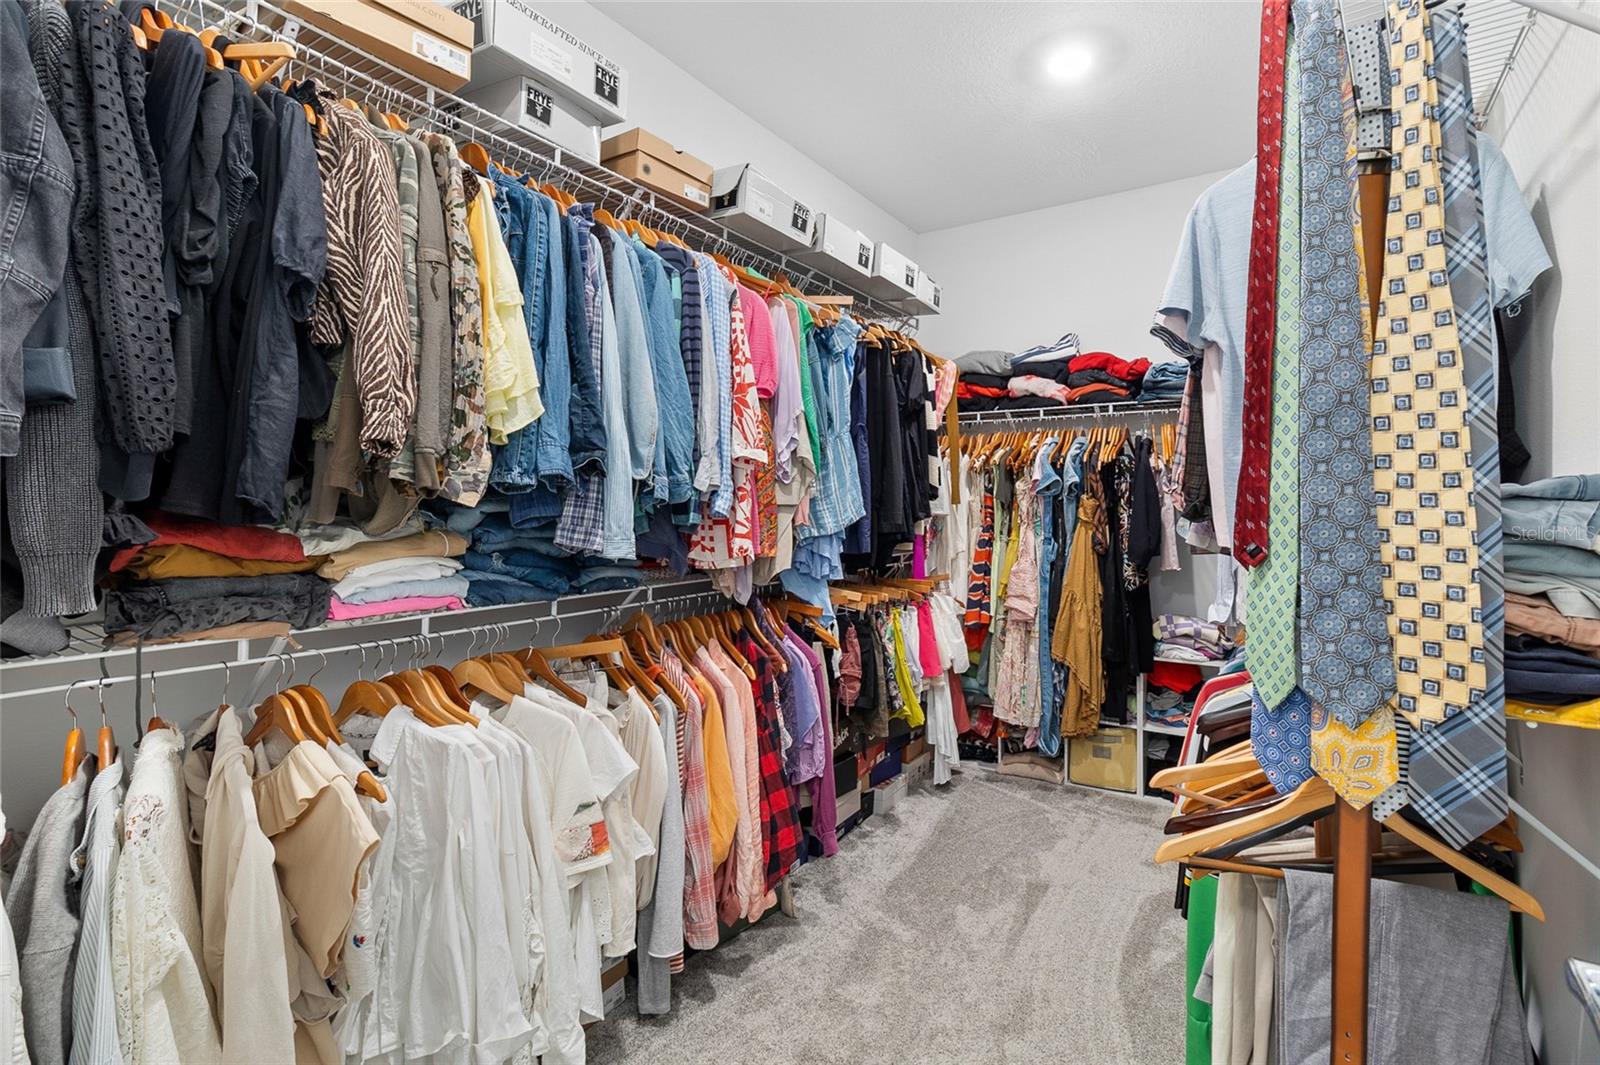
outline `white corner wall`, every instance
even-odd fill
[[[1512,361],[1519,430],[1534,457],[1525,478],[1600,472],[1600,359],[1595,352],[1600,330],[1600,111],[1600,36],[1541,14],[1518,57],[1492,112],[1489,131],[1504,148],[1555,265],[1536,284],[1526,307],[1528,334]],[[1565,983],[1563,966],[1569,956],[1600,962],[1600,884],[1536,832],[1524,826],[1520,880],[1546,908],[1547,922],[1522,920],[1524,974],[1535,1047],[1544,1065],[1587,1065],[1600,1060],[1600,1040]],[[1514,797],[1592,860],[1600,861],[1600,823],[1592,783],[1600,759],[1600,733],[1549,726],[1534,729],[1512,722],[1511,748],[1523,761],[1510,767]],[[1572,5],[1592,15],[1600,14],[1600,2]]]
[[[1152,318],[1163,293],[1185,219],[1199,194],[1229,171],[1213,173],[919,235],[916,256],[921,267],[943,287],[946,312],[920,321],[919,339],[936,353],[953,357],[981,347],[1016,351],[1054,340],[1068,331],[1079,332],[1084,350],[1104,350],[1129,359],[1144,356],[1159,362],[1173,357],[1149,332]]]
[[[917,235],[893,214],[894,205],[874,203],[594,6],[577,0],[531,0],[529,5],[627,69],[630,82],[627,119],[605,130],[607,136],[639,125],[716,167],[750,163],[817,212],[833,213],[877,240],[886,240],[915,259]],[[783,86],[804,86],[805,30],[798,24],[794,40],[774,42],[777,68],[772,83],[761,91],[785,91]],[[715,44],[714,26],[707,25],[708,48]],[[796,107],[806,107],[803,90],[796,92]],[[829,116],[816,115],[816,121],[826,123]],[[683,17],[702,17],[692,11]]]
[[[1070,330],[1079,333],[1084,350],[1104,350],[1129,359],[1143,356],[1159,362],[1176,357],[1149,333],[1153,315],[1162,297],[1185,220],[1199,194],[1230,171],[1212,173],[943,230],[922,233],[918,239],[919,265],[944,288],[946,313],[921,319],[917,338],[936,354],[954,357],[972,349],[993,348],[1015,351],[1054,340]],[[1180,571],[1152,573],[1152,598],[1155,611],[1203,615],[1217,588],[1216,559],[1191,555],[1180,545]]]

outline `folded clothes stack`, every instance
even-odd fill
[[[1191,365],[1183,359],[1151,364],[1143,377],[1139,400],[1146,402],[1181,400]]]
[[[1145,714],[1148,719],[1163,724],[1182,725],[1187,723],[1194,704],[1194,698],[1205,679],[1197,665],[1158,660],[1148,675]]]
[[[296,536],[258,527],[230,526],[153,511],[144,520],[156,537],[145,544],[116,551],[109,566],[114,583],[103,602],[107,635],[120,642],[210,638],[219,639],[274,635],[322,623],[328,617],[329,601],[327,585],[310,573],[325,561],[321,555],[307,556]]]
[[[1155,654],[1157,658],[1186,662],[1211,662],[1229,659],[1235,648],[1233,641],[1220,625],[1200,618],[1185,615],[1163,614],[1154,621],[1153,629],[1156,640]]]
[[[1506,600],[1505,677],[1508,701],[1544,707],[1596,704],[1591,709],[1600,710],[1600,473],[1549,478],[1525,485],[1503,485],[1504,553]]]
[[[491,605],[548,600],[573,591],[580,567],[568,552],[556,545],[552,527],[520,529],[513,526],[508,514],[488,514],[476,521],[470,531],[470,547],[465,554],[463,575],[470,583],[468,601],[473,605]]]
[[[1079,353],[1073,334],[1056,344],[1012,356],[996,351],[974,351],[956,360],[961,373],[957,389],[958,408],[964,412],[995,410],[1037,409],[1077,403],[1106,402],[1139,398],[1151,363],[1145,358],[1126,360],[1106,352]]]
[[[463,608],[470,583],[459,575],[463,565],[458,559],[467,551],[468,543],[462,535],[446,530],[431,530],[387,540],[363,542],[331,554],[316,572],[333,583],[329,615],[332,620],[347,620],[425,611]]]

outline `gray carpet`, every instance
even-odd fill
[[[1184,924],[1172,907],[1175,869],[1151,864],[1164,807],[1114,794],[997,776],[988,767],[972,766],[944,790],[914,792],[890,815],[871,818],[843,842],[838,857],[806,865],[794,874],[798,919],[775,913],[712,952],[692,956],[674,986],[672,1014],[641,1020],[631,999],[589,1033],[589,1061],[596,1063],[733,1063],[1047,1062],[1093,1065],[1180,1065],[1184,1055]]]

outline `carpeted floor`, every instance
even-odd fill
[[[769,1063],[1082,1063],[1086,1065],[1179,1065],[1184,1055],[1184,926],[1172,905],[1175,872],[1150,864],[1165,811],[1155,804],[1109,793],[996,776],[988,767],[970,766],[946,790],[913,792],[892,815],[873,817],[844,841],[836,858],[807,865],[794,874],[798,919],[775,913],[714,951],[693,956],[674,985],[672,1014],[641,1020],[630,998],[611,1018],[589,1030],[590,1063],[765,1065]]]

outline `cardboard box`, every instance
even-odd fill
[[[838,795],[836,807],[837,811],[836,822],[841,824],[847,819],[856,815],[861,811],[862,801],[861,791],[855,789],[851,789]]]
[[[892,813],[909,792],[909,782],[906,776],[902,774],[875,786],[874,814],[887,814]]]
[[[601,145],[601,160],[609,169],[631,178],[679,203],[701,210],[709,209],[713,167],[643,128],[636,128],[605,140]]]
[[[431,85],[453,92],[469,82],[472,72],[473,24],[437,0],[283,0],[282,6],[289,15],[331,39],[369,53]]]
[[[930,315],[941,313],[941,287],[923,271],[919,270],[914,294],[907,305],[909,309],[919,314]]]
[[[870,294],[888,299],[908,299],[915,296],[917,282],[920,272],[919,268],[903,254],[882,241],[875,244],[872,273],[864,285]]]
[[[712,177],[710,217],[720,220],[730,229],[741,233],[775,250],[793,252],[809,250],[812,242],[813,213],[810,207],[795,198],[748,164],[716,169]]]
[[[904,762],[908,763],[920,757],[930,750],[924,729],[918,729],[908,741],[902,754]]]
[[[1074,783],[1127,792],[1137,791],[1136,737],[1132,728],[1104,727],[1088,737],[1069,739],[1068,779]]]
[[[903,765],[902,754],[903,747],[885,751],[884,757],[872,766],[869,777],[870,784],[875,786],[894,777],[899,776]]]
[[[586,113],[578,109],[537,78],[521,76],[463,92],[463,98],[509,121],[529,130],[592,163],[599,163],[601,158],[601,127]]]
[[[868,237],[829,214],[819,214],[814,222],[811,249],[796,256],[830,277],[849,282],[861,283],[871,276],[874,243]]]
[[[471,20],[475,30],[473,59],[479,81],[488,84],[531,73],[554,88],[603,126],[624,120],[627,112],[628,81],[625,69],[521,0],[461,0],[453,5],[456,12]]]
[[[918,757],[906,761],[903,768],[903,773],[911,789],[917,789],[932,786],[932,781],[934,756],[932,750],[925,750]]]

